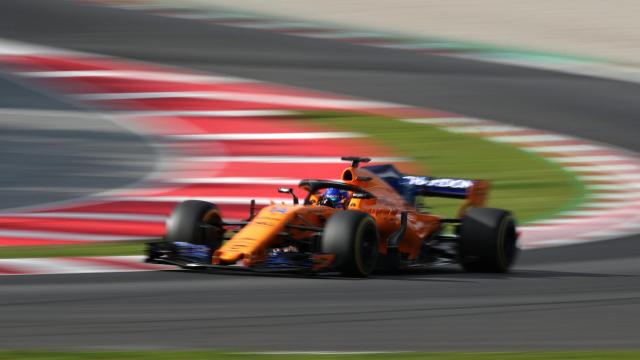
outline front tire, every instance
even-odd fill
[[[198,245],[206,245],[213,249],[218,248],[221,244],[224,231],[222,219],[218,207],[214,204],[203,201],[195,200],[188,200],[178,204],[173,210],[166,224],[166,232],[165,241],[170,243],[181,242],[186,242]]]
[[[364,277],[370,274],[376,266],[378,255],[378,247],[379,237],[375,220],[369,215],[359,211],[346,210],[337,213],[330,217],[326,224],[322,237],[322,252],[335,255],[333,266],[337,270],[342,274],[346,276]]]
[[[511,213],[505,210],[488,208],[470,208],[463,217],[460,232],[460,263],[465,270],[471,272],[495,272],[500,273],[508,271],[513,263],[518,253],[515,221]]]

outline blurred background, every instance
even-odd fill
[[[577,357],[634,358],[638,353],[593,353],[589,351],[637,348],[639,283],[640,168],[637,119],[640,113],[638,1],[376,1],[229,1],[225,0],[141,1],[4,0],[0,5],[0,269],[1,301],[0,347],[6,349],[139,350],[214,349],[248,351],[420,351],[586,350]],[[183,199],[205,199],[219,204],[226,219],[245,219],[251,198],[260,206],[290,197],[275,192],[279,185],[295,186],[301,178],[337,178],[345,165],[339,158],[345,155],[369,156],[380,163],[391,162],[410,174],[491,180],[490,206],[513,210],[520,223],[522,255],[513,273],[498,276],[464,274],[455,267],[372,277],[367,280],[324,278],[317,279],[184,273],[141,263],[144,242],[162,237],[169,211]],[[448,200],[421,199],[422,210],[453,217],[459,204]],[[6,353],[7,358],[31,355]]]
[[[430,37],[521,49],[534,50],[551,53],[600,58],[628,64],[638,65],[639,37],[637,15],[640,11],[640,5],[634,0],[621,0],[607,3],[595,0],[580,1],[566,0],[555,1],[493,0],[484,1],[460,0],[446,2],[436,1],[401,0],[392,2],[376,0],[323,1],[321,5],[313,1],[280,0],[265,2],[254,0],[238,2],[222,0],[188,0],[179,2],[185,6],[206,7],[212,5],[277,16],[315,21],[384,32],[391,32],[416,37]],[[166,1],[162,3],[177,5],[177,2]]]

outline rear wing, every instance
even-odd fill
[[[485,205],[489,188],[489,182],[485,180],[476,180],[453,178],[425,177],[426,176],[402,176],[400,182],[416,196],[440,197],[445,198],[461,199],[465,200],[458,212],[461,217],[469,206],[477,207],[482,207]]]
[[[481,180],[475,180],[452,178],[445,178],[418,176],[403,176],[400,183],[411,188],[417,196],[424,196],[439,197],[461,199],[465,199],[478,196],[487,190],[489,182]]]
[[[460,209],[460,215],[470,206],[481,207],[485,205],[490,185],[488,181],[484,180],[477,180],[454,178],[447,178],[424,176],[416,176],[403,174],[392,165],[375,165],[365,167],[365,169],[372,172],[382,178],[399,192],[405,199],[411,203],[415,202],[415,196],[421,196],[451,198],[465,200]]]

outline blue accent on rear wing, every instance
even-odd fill
[[[443,197],[461,199],[465,199],[469,194],[469,190],[475,184],[474,180],[451,178],[442,178],[423,176],[412,176],[403,174],[392,165],[376,165],[363,167],[368,171],[372,172],[389,184],[410,203],[415,203],[415,196],[422,196]]]
[[[401,182],[402,185],[413,189],[415,196],[420,196],[444,197],[448,198],[465,199],[468,195],[468,190],[473,187],[474,181],[466,179],[444,178],[417,176],[403,176]]]

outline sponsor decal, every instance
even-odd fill
[[[404,179],[407,180],[409,185],[413,185],[444,188],[463,189],[469,188],[473,185],[473,181],[469,180],[461,179],[437,178],[424,177],[412,176],[405,176]]]
[[[278,207],[277,206],[270,209],[271,214],[272,213],[278,213],[283,214],[287,212],[288,210],[289,209],[285,208]]]

